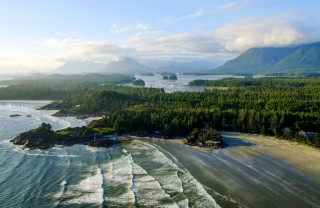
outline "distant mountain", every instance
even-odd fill
[[[320,41],[319,43],[304,45],[297,48],[290,54],[276,63],[273,67],[275,70],[282,69],[282,68],[286,70],[320,70]]]
[[[291,72],[300,72],[304,71],[311,72],[319,71],[320,67],[320,43],[314,43],[293,47],[276,47],[254,48],[250,49],[246,51],[236,58],[226,62],[225,64],[211,71],[211,72],[215,73],[234,74],[245,74],[268,73]]]
[[[143,64],[155,68],[155,72],[162,73],[162,72],[181,73],[193,73],[206,72],[211,69],[220,65],[221,65],[221,62],[202,60],[198,61],[178,62],[167,61],[159,60],[150,60],[148,61],[144,61]]]
[[[91,62],[86,62],[75,61],[71,62],[68,62],[63,65],[59,67],[54,71],[56,73],[67,74],[71,74],[88,73],[92,73],[100,71],[104,66],[104,64],[97,63]]]
[[[112,73],[129,74],[133,74],[150,72],[154,71],[151,68],[141,64],[134,60],[129,58],[124,58],[122,59],[117,61],[113,61],[109,63],[101,70],[100,69],[100,73]]]
[[[177,66],[171,65],[169,66],[165,66],[157,68],[155,71],[159,73],[167,72],[174,73],[192,72],[198,71],[193,68],[187,67]]]

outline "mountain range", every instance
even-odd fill
[[[246,51],[234,59],[228,61],[220,67],[210,70],[204,66],[214,65],[214,62],[180,63],[158,62],[158,68],[155,64],[150,67],[140,63],[130,58],[123,58],[119,60],[110,62],[107,65],[103,64],[91,62],[68,62],[56,69],[55,73],[71,74],[78,73],[116,73],[121,74],[156,73],[166,72],[179,73],[188,72],[190,73],[207,72],[215,74],[231,74],[235,75],[246,74],[271,74],[282,73],[286,74],[305,73],[320,73],[320,42],[317,43],[307,44],[289,47],[271,47],[253,48]]]
[[[253,48],[246,51],[237,57],[233,59],[228,61],[221,66],[216,69],[209,71],[213,73],[224,74],[238,74],[279,73],[293,73],[306,72],[315,73],[319,72],[320,68],[320,42],[316,43],[308,44],[292,47],[273,47]]]
[[[78,61],[68,62],[54,70],[55,73],[67,74],[92,73],[107,73],[129,74],[158,73],[169,72],[173,73],[194,72],[204,72],[210,69],[210,67],[218,65],[211,62],[202,61],[204,62],[177,63],[167,62],[163,62],[159,61],[159,63],[150,63],[147,65],[152,65],[153,67],[148,66],[140,63],[130,58],[123,58],[116,61],[112,61],[105,65],[105,64],[90,62],[82,62]]]

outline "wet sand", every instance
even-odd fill
[[[226,132],[222,132],[223,137],[226,142],[230,141],[230,138],[237,139],[242,141],[251,143],[252,145],[246,147],[246,148],[253,149],[262,153],[271,155],[278,158],[283,161],[299,169],[305,173],[319,180],[320,180],[320,150],[309,146],[303,145],[293,142],[282,140],[277,139],[273,137],[268,137],[260,135],[244,134],[232,133]],[[238,151],[241,151],[241,147],[238,147]]]
[[[242,154],[245,152],[245,149],[254,149],[254,150],[264,154],[268,153],[273,156],[278,158],[308,174],[316,179],[320,180],[320,150],[309,146],[303,145],[293,142],[282,140],[277,139],[273,137],[269,137],[261,135],[253,134],[248,134],[228,132],[220,132],[224,140],[227,143],[233,148],[232,151],[234,154],[238,154],[240,150]],[[161,141],[185,146],[199,151],[206,152],[214,151],[216,150],[204,147],[202,147],[185,145],[181,139],[160,139]],[[244,146],[241,145],[243,142]]]
[[[180,163],[184,165],[197,180],[214,192],[230,198],[248,207],[258,207],[262,208],[277,207],[319,207],[320,203],[320,183],[319,158],[320,154],[319,150],[293,143],[279,140],[258,135],[252,135],[222,132],[223,138],[226,143],[230,145],[228,148],[213,150],[205,148],[194,147],[182,144],[182,140],[168,140],[154,139],[149,141],[175,157]],[[219,200],[218,202],[223,207],[230,207],[227,202]]]

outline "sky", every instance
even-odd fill
[[[318,16],[320,1],[316,0],[187,0],[148,0],[142,1],[132,0],[9,0],[0,0],[0,72],[33,71],[51,71],[67,62],[74,61],[89,61],[101,63],[106,63],[126,57],[131,57],[143,63],[169,62],[186,63],[194,61],[212,61],[218,63],[223,63],[250,48],[257,47],[265,47],[288,46],[315,42],[320,41],[320,20]]]

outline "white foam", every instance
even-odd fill
[[[134,163],[134,169],[135,181],[133,189],[137,196],[139,205],[141,205],[149,207],[161,206],[162,207],[178,207],[178,206],[171,198],[162,188],[159,182],[156,180],[151,176],[142,168],[138,165]],[[160,204],[158,203],[162,201],[167,201],[167,203],[158,205]]]
[[[219,206],[212,197],[206,191],[202,185],[179,163],[176,164],[163,153],[159,151],[160,147],[145,143],[141,141],[136,140],[134,145],[129,145],[133,150],[133,156],[140,154],[140,151],[134,151],[136,149],[140,150],[143,149],[148,158],[152,163],[156,163],[160,165],[160,167],[152,171],[152,177],[156,179],[161,186],[161,187],[168,195],[172,194],[173,199],[175,199],[173,195],[179,193],[180,199],[182,195],[186,198],[180,200],[176,202],[180,207],[186,207],[190,206],[189,200],[193,203],[195,207],[219,207]],[[178,161],[177,159],[170,154],[170,156],[174,161]],[[169,154],[168,152],[165,153]]]
[[[114,195],[114,194],[110,192],[106,192],[106,201],[109,202],[117,203],[119,205],[134,204],[135,197],[134,194],[131,189],[132,185],[133,176],[132,174],[131,163],[131,159],[127,156],[123,156],[106,164],[101,166],[101,167],[104,171],[104,179],[106,183],[108,191],[108,187],[124,187],[126,188],[126,192],[125,192],[120,195]]]
[[[88,204],[92,204],[101,205],[104,201],[104,191],[102,187],[103,183],[103,176],[101,168],[97,168],[96,173],[95,175],[90,176],[87,178],[81,181],[79,184],[75,185],[70,185],[67,190],[64,194],[63,197],[67,199],[61,203],[64,205],[80,204],[83,205]]]

